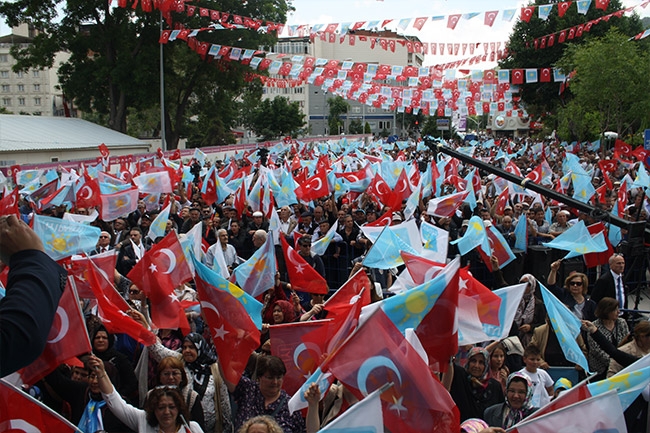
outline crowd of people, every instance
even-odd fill
[[[415,211],[408,211],[405,199],[399,209],[388,208],[367,192],[332,193],[307,203],[278,206],[280,234],[312,268],[327,281],[328,295],[303,293],[293,289],[279,242],[276,246],[278,265],[275,287],[269,287],[263,300],[263,339],[239,383],[229,383],[220,371],[219,358],[229,354],[216,353],[208,328],[201,314],[188,310],[192,332],[184,336],[179,329],[156,329],[158,342],[146,347],[125,335],[111,335],[94,313],[92,300],[82,300],[93,352],[80,358],[78,366],[63,365],[37,384],[40,399],[87,433],[105,432],[259,432],[314,433],[357,400],[341,383],[333,384],[329,403],[311,390],[305,395],[311,405],[307,416],[288,410],[289,395],[281,388],[286,369],[282,359],[269,355],[273,342],[266,331],[270,325],[326,318],[324,303],[359,268],[373,243],[360,228],[389,213],[391,227],[414,219],[418,225],[425,221],[449,232],[450,242],[463,236],[473,215],[498,228],[511,248],[516,245],[515,225],[524,217],[527,221],[527,244],[535,247],[562,234],[578,221],[593,222],[591,216],[529,192],[511,194],[505,207],[496,203],[501,188],[495,175],[478,173],[481,181],[475,206],[463,202],[450,217],[432,214],[425,205],[432,194],[421,197]],[[585,326],[577,340],[597,381],[612,375],[635,360],[650,353],[650,322],[626,311],[631,292],[644,288],[647,267],[626,273],[626,258],[616,252],[595,269],[587,269],[583,261],[575,272],[560,259],[551,261],[545,270],[537,266],[488,267],[475,251],[461,257],[477,278],[492,289],[520,282],[527,285],[507,339],[460,348],[448,371],[439,376],[459,409],[463,432],[500,432],[513,426],[575,383],[564,377],[550,378],[549,367],[573,367],[579,380],[587,376],[581,368],[567,360],[550,323],[538,282],[542,282]],[[196,185],[180,185],[171,196],[172,207],[166,229],[183,235],[199,224],[206,250],[202,261],[211,268],[223,259],[230,274],[265,243],[269,234],[269,215],[248,205],[239,212],[234,193],[221,202],[207,203]],[[102,229],[93,255],[116,251],[115,285],[133,310],[133,317],[151,327],[150,312],[144,291],[125,277],[159,238],[152,240],[147,234],[166,197],[162,196],[157,205],[140,201],[136,211],[110,221],[97,219],[89,223]],[[596,198],[597,206],[608,212],[617,204],[625,219],[648,222],[649,201],[643,188],[627,186],[634,182],[639,165],[620,163],[610,173],[602,173],[597,152],[583,150],[577,156],[597,189],[608,175],[615,184],[602,198]],[[489,147],[476,146],[474,156],[504,167],[511,162],[525,175],[541,162],[531,143],[505,141]],[[394,160],[412,161],[413,169],[423,173],[433,156],[430,150],[409,142],[407,146],[365,151]],[[389,289],[403,268],[367,270],[373,284],[372,301],[391,295]],[[543,153],[552,173],[549,186],[560,182],[564,152],[558,144],[542,143]],[[440,175],[438,197],[451,192],[472,167],[446,161],[456,168]],[[645,431],[648,405],[640,401],[626,412],[629,432]],[[21,332],[10,328],[1,309],[2,375],[15,370],[4,344]],[[8,251],[10,256],[0,258],[12,268],[8,285],[21,284],[12,279],[27,262],[23,252]],[[311,245],[324,237],[336,223],[337,230],[323,255],[312,252]],[[60,217],[65,210],[82,215],[94,215],[94,209],[51,207],[39,212]],[[191,282],[175,291],[179,300],[198,300]],[[24,198],[21,217],[28,220],[35,209]],[[347,171],[363,169],[362,157],[349,161]],[[448,245],[448,259],[460,254],[456,245]],[[288,162],[297,156],[287,149],[281,157]],[[278,171],[285,167],[280,160],[268,162]],[[242,157],[234,161],[240,168],[251,163]],[[620,188],[628,188],[623,202],[618,200]],[[216,170],[223,170],[226,164],[215,160]],[[505,152],[508,158],[496,158],[496,150]],[[17,291],[8,286],[7,297]],[[251,186],[258,172],[253,170]]]

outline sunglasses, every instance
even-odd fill
[[[572,281],[568,283],[570,284],[568,285],[573,286],[581,286],[584,284],[580,281]]]

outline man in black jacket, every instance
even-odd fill
[[[13,215],[0,217],[0,260],[9,266],[6,295],[0,302],[0,377],[4,377],[31,363],[38,358],[44,349],[66,281],[67,274],[65,270],[45,254],[43,245],[39,237],[22,221]]]

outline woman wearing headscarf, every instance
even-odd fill
[[[526,347],[530,342],[532,338],[534,330],[537,326],[544,324],[546,312],[543,302],[536,294],[537,290],[537,280],[532,274],[523,274],[518,282],[527,284],[524,294],[515,314],[514,323],[518,326],[519,338],[523,347]]]
[[[489,407],[485,410],[483,418],[490,426],[497,426],[506,429],[510,428],[535,411],[538,408],[533,408],[530,404],[533,392],[533,387],[531,381],[523,374],[519,372],[514,372],[508,378],[506,388],[506,397],[504,402]]]
[[[199,333],[190,333],[184,338],[181,353],[169,350],[159,343],[150,346],[151,352],[157,360],[170,356],[183,359],[188,380],[192,387],[197,393],[202,405],[205,419],[205,431],[219,433],[233,431],[230,402],[227,389],[220,374],[216,355]]]
[[[499,382],[489,377],[489,354],[487,350],[481,347],[474,347],[469,350],[466,369],[454,363],[443,376],[443,383],[450,383],[449,391],[460,412],[460,420],[463,421],[470,418],[482,418],[486,408],[490,406],[504,401],[504,396]],[[448,375],[453,375],[450,380]]]
[[[129,402],[137,402],[138,383],[133,366],[126,355],[116,350],[114,346],[115,340],[114,335],[109,333],[103,325],[99,325],[91,335],[91,342],[93,350],[93,354],[99,358],[105,363],[109,363],[117,370],[119,379],[116,387],[118,392]]]

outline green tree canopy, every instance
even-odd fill
[[[563,17],[559,17],[556,5],[547,20],[541,20],[535,12],[529,23],[519,20],[515,25],[508,42],[508,56],[499,62],[500,67],[506,69],[545,68],[554,67],[569,46],[586,43],[592,39],[604,36],[610,28],[616,27],[625,35],[632,36],[642,31],[642,26],[637,15],[617,17],[613,17],[606,21],[601,21],[580,36],[560,44],[556,35],[554,44],[545,48],[535,48],[535,40],[587,22],[622,9],[621,2],[617,0],[612,0],[605,11],[596,8],[592,4],[586,15],[578,14],[575,2],[571,4]],[[522,85],[519,93],[524,106],[534,119],[541,117],[553,119],[557,113],[559,106],[564,105],[563,96],[558,94],[558,83],[534,83]],[[532,4],[536,5],[557,4],[558,0],[535,0]]]
[[[650,100],[647,96],[650,88],[650,56],[647,51],[616,29],[611,29],[603,38],[589,40],[586,44],[569,46],[558,65],[566,72],[574,71],[568,90],[572,96],[567,105],[560,110],[560,134],[564,137],[570,137],[582,140],[594,140],[603,132],[609,130],[617,132],[621,137],[632,134],[644,127],[650,126]]]
[[[159,60],[160,12],[144,13],[137,7],[134,11],[130,0],[125,8],[116,8],[104,0],[17,0],[0,4],[0,13],[11,27],[27,22],[40,32],[29,47],[23,49],[16,47],[12,53],[17,60],[16,70],[53,67],[57,51],[67,51],[71,57],[58,69],[63,91],[82,111],[93,114],[94,119],[105,119],[108,127],[126,133],[128,114],[159,107]],[[185,42],[178,40],[164,45],[165,97],[165,129],[168,148],[175,148],[180,137],[191,137],[197,143],[212,144],[230,141],[230,130],[238,123],[238,99],[248,84],[243,75],[251,69],[239,63],[207,56],[203,58],[189,49]],[[200,0],[191,4],[199,11],[199,7],[275,22],[285,22],[288,11],[292,9],[290,0],[260,0],[244,2],[233,0]],[[274,34],[245,29],[236,29],[225,31],[201,31],[196,37],[200,42],[254,49],[262,45],[272,45],[276,39]],[[207,28],[211,23],[208,17],[183,13],[172,12],[173,23],[182,23],[189,29]],[[149,131],[159,131],[160,123],[154,125],[139,118],[136,123]],[[62,9],[65,15],[56,17]]]
[[[350,107],[349,103],[344,100],[341,96],[336,96],[332,98],[328,98],[327,103],[329,107],[329,111],[328,126],[330,133],[335,135],[343,131],[344,123],[340,115],[347,113]]]
[[[278,138],[287,135],[295,136],[305,123],[304,116],[297,101],[291,102],[286,97],[277,97],[272,100],[268,99],[261,101],[247,119],[247,125],[259,136],[266,140]]]

